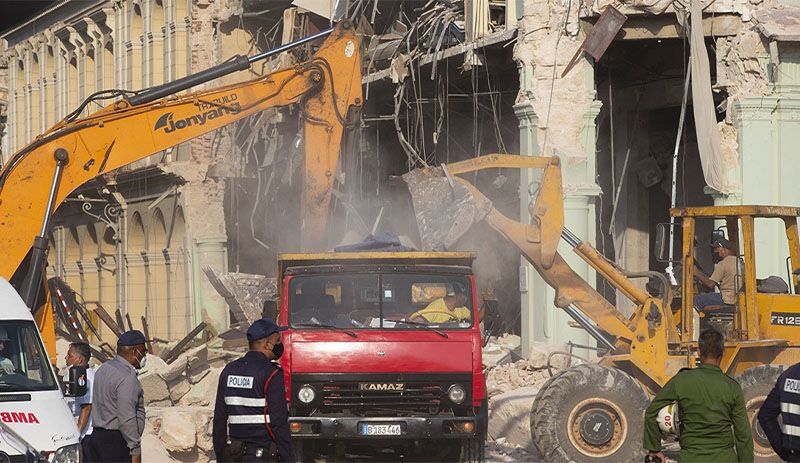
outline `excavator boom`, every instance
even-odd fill
[[[45,216],[79,186],[98,176],[263,110],[300,102],[304,103],[306,158],[305,194],[302,199],[304,218],[303,247],[313,249],[321,242],[343,128],[350,108],[361,104],[360,59],[358,40],[351,24],[342,22],[310,61],[245,82],[134,106],[124,98],[87,117],[68,122],[61,122],[15,154],[0,174],[0,230],[4,238],[0,243],[0,276],[10,279],[28,252]],[[44,195],[52,189],[57,163],[55,152],[65,149],[67,157],[51,206]]]
[[[252,59],[240,56],[219,66],[164,85],[130,95],[86,117],[76,118],[85,105],[13,155],[0,173],[0,243],[0,276],[22,283],[20,293],[28,306],[32,308],[51,355],[55,353],[51,310],[38,310],[42,302],[39,293],[48,241],[49,223],[53,212],[71,193],[89,180],[216,129],[267,109],[299,103],[304,121],[305,174],[301,199],[301,249],[318,250],[324,246],[326,222],[343,130],[349,123],[349,113],[362,103],[360,46],[356,31],[350,21],[341,21],[310,60],[245,82],[212,88],[181,96],[164,96],[239,70],[248,69]],[[293,43],[297,45],[319,37],[321,33]],[[273,51],[254,57],[262,59]]]

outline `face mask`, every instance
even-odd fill
[[[282,355],[284,351],[284,347],[282,343],[278,343],[278,344],[273,345],[272,352],[274,354],[276,359],[279,359]]]
[[[147,362],[147,358],[146,353],[143,353],[143,354],[140,360],[139,361],[139,369],[141,369],[145,368]]]

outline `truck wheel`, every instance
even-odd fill
[[[649,402],[649,397],[638,382],[621,370],[594,364],[584,364],[567,369],[552,377],[539,392],[531,412],[531,431],[534,444],[547,462],[642,462],[646,453],[641,442],[645,408]]]
[[[755,462],[763,463],[775,461],[777,457],[772,448],[758,421],[756,416],[768,394],[774,386],[784,369],[783,365],[762,365],[748,369],[735,378],[742,388],[746,407],[754,442],[754,448]]]
[[[482,463],[485,461],[485,440],[478,438],[474,438],[463,441],[461,449],[461,462]]]
[[[305,463],[303,462],[311,461],[307,452],[307,444],[302,441],[295,441],[294,446],[296,461],[300,463]]]

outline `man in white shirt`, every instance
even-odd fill
[[[11,359],[4,356],[6,347],[10,345],[10,340],[5,337],[0,337],[0,375],[4,375],[11,374],[15,373],[15,369],[13,363]]]
[[[76,366],[83,366],[87,368],[86,372],[87,386],[86,392],[83,396],[66,399],[69,406],[76,420],[78,428],[81,434],[81,441],[83,447],[88,443],[88,439],[92,432],[92,422],[91,417],[93,385],[94,381],[94,370],[88,367],[88,362],[91,356],[91,352],[88,344],[81,342],[70,343],[68,351],[65,357],[67,367]],[[63,379],[68,381],[68,377]]]

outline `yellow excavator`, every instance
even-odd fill
[[[48,233],[52,214],[71,192],[91,179],[218,128],[270,108],[300,103],[304,123],[305,173],[301,209],[303,222],[301,247],[317,250],[323,238],[343,130],[352,123],[352,115],[362,103],[361,70],[361,44],[353,23],[344,19],[335,27],[252,57],[237,56],[215,67],[160,86],[137,92],[103,91],[91,96],[69,116],[13,155],[0,173],[0,253],[0,276],[14,283],[26,303],[33,311],[51,358],[55,356],[54,320],[43,278],[43,270],[48,244]],[[179,92],[234,72],[250,69],[252,63],[300,45],[327,37],[310,60],[243,82],[176,96]],[[90,102],[119,97],[105,108],[85,117],[78,117]]]
[[[603,352],[599,362],[569,367],[552,376],[541,388],[534,401],[530,417],[532,440],[547,462],[642,462],[646,453],[642,447],[643,413],[651,397],[681,368],[696,366],[696,321],[700,315],[691,304],[696,291],[691,271],[683,271],[679,287],[672,287],[665,276],[656,272],[628,273],[564,227],[560,158],[506,155],[487,155],[456,163],[412,171],[404,176],[410,189],[423,242],[433,245],[451,245],[474,223],[483,220],[515,246],[556,292],[554,303],[594,337]],[[695,264],[695,233],[700,222],[724,221],[729,237],[743,262],[742,289],[736,296],[735,305],[720,307],[707,321],[728,334],[721,369],[741,383],[753,432],[757,461],[766,462],[776,458],[755,416],[784,366],[800,361],[800,289],[796,276],[800,271],[800,243],[797,220],[800,208],[764,206],[679,207],[670,211],[682,230],[681,268],[692,269]],[[489,168],[526,168],[543,170],[539,192],[530,209],[530,223],[520,223],[502,215],[480,191],[457,175]],[[755,222],[777,221],[786,234],[789,294],[759,293],[756,278]],[[556,248],[562,241],[637,307],[627,317],[570,268]],[[662,285],[657,297],[634,285],[632,277],[651,276]],[[680,293],[680,304],[673,300],[673,293]]]

